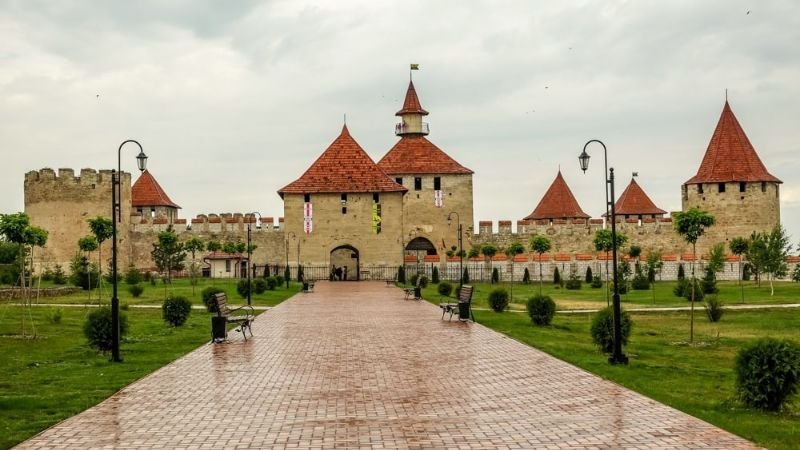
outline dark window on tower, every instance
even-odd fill
[[[342,214],[346,214],[347,212],[347,207],[343,206],[342,209]]]
[[[373,201],[374,203],[378,203],[380,202],[379,195],[378,193],[373,193]]]
[[[417,191],[422,190],[422,178],[420,177],[415,177],[414,182],[414,189]]]
[[[703,194],[703,185],[698,183],[697,188],[699,194]]]
[[[306,193],[305,195],[304,193],[304,202],[308,203],[309,201],[310,203],[310,194]]]
[[[434,177],[434,190],[441,190],[441,178],[439,177]]]
[[[345,193],[341,194],[341,203],[342,205],[346,205],[347,201],[347,194],[343,194]]]
[[[766,192],[766,186],[767,186],[766,182],[762,182],[761,184],[761,188],[762,192]]]
[[[744,182],[740,182],[739,185],[739,192],[746,192],[746,183]]]
[[[720,193],[724,193],[725,191],[726,186],[725,183],[718,183],[718,192]]]
[[[396,183],[402,185],[403,183],[403,179],[402,177],[398,177],[396,178],[395,179]]]

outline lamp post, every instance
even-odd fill
[[[289,235],[296,239],[296,236],[294,232],[289,232],[286,236],[286,269],[284,274],[286,279],[286,287],[288,290],[289,284],[289,273],[290,275],[289,266]],[[298,244],[298,252],[299,250],[299,242]],[[298,257],[299,259],[299,254]]]
[[[614,198],[614,171],[613,167],[607,170],[607,177],[604,173],[606,197],[606,206],[611,222],[612,250],[613,292],[613,349],[612,354],[609,358],[610,364],[627,364],[628,360],[627,356],[623,354],[622,349],[621,316],[620,297],[618,289],[617,258],[617,247],[616,224]],[[586,173],[590,157],[586,151],[587,146],[594,142],[598,143],[603,147],[606,167],[607,167],[607,149],[603,142],[599,140],[594,139],[587,142],[584,146],[583,151],[579,157],[580,168]]]
[[[248,217],[247,230],[247,245],[248,261],[247,276],[248,286],[247,303],[249,307],[252,302],[252,290],[251,273],[254,267],[251,262],[252,249],[251,242],[251,223]],[[261,228],[261,222],[262,218],[259,212],[253,212],[248,215],[258,217],[256,225],[257,230]]]
[[[459,255],[459,288],[463,287],[463,261],[462,232],[462,226],[460,222],[460,215],[456,212],[450,212],[447,217],[448,225],[449,227],[451,223],[451,216],[455,214],[457,221],[458,241]]]
[[[140,151],[136,157],[138,169],[142,172],[146,169],[147,156],[144,154],[141,144],[135,140],[125,140],[120,145],[118,149],[118,164],[116,172],[112,168],[112,297],[111,301],[112,317],[112,355],[111,362],[122,362],[120,355],[119,301],[118,296],[118,276],[117,253],[117,222],[121,220],[122,213],[121,206],[121,151],[124,145],[128,143],[134,143],[139,147]]]

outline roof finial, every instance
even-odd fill
[[[725,100],[727,104],[728,101],[728,90],[729,89],[725,88]]]
[[[346,125],[346,113],[344,113],[343,116],[343,123],[345,127]]]

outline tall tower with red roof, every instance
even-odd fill
[[[131,208],[144,217],[149,217],[154,218],[159,217],[168,219],[168,223],[172,223],[177,217],[177,211],[181,207],[172,201],[150,172],[149,170],[144,170],[131,188]]]
[[[469,249],[473,230],[473,171],[462,165],[426,138],[429,133],[429,124],[422,119],[430,113],[422,108],[414,83],[410,80],[402,108],[395,115],[401,118],[395,129],[395,134],[401,138],[383,157],[377,164],[382,171],[408,190],[403,203],[403,215],[404,221],[403,244],[406,251],[420,254],[423,250],[429,261],[442,260],[446,252],[458,244],[458,220],[462,227],[462,244],[465,249]]]
[[[686,210],[695,206],[715,216],[716,224],[709,231],[711,235],[708,242],[718,242],[737,237],[747,237],[754,231],[768,231],[780,222],[780,196],[779,185],[783,182],[768,172],[726,100],[722,113],[699,168],[696,174],[682,185],[682,210]]]

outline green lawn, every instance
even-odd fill
[[[0,449],[8,448],[52,425],[98,403],[124,387],[209,341],[210,337],[210,314],[201,310],[193,310],[186,324],[178,328],[169,327],[162,319],[160,309],[128,308],[130,331],[121,343],[122,364],[109,363],[109,355],[99,354],[87,346],[81,327],[90,308],[76,307],[41,306],[27,308],[0,302],[0,365],[3,375],[0,381]],[[295,282],[288,291],[284,288],[252,297],[255,305],[274,305],[297,292],[299,285]],[[120,291],[121,303],[160,303],[163,298],[163,285],[144,291],[151,296],[133,300],[127,292]],[[224,288],[233,303],[245,303],[235,290],[235,281],[219,281],[218,285]],[[86,292],[66,298],[42,298],[43,303],[79,303],[86,299]],[[191,298],[191,288],[186,280],[179,280],[172,287],[175,293]],[[55,324],[50,318],[58,310],[62,315],[61,323]],[[201,303],[199,286],[193,303]],[[31,323],[36,327],[36,338],[31,338]]]
[[[726,311],[720,323],[709,323],[701,309],[695,315],[695,343],[688,345],[689,312],[655,312],[632,314],[634,325],[630,343],[624,350],[631,360],[628,366],[612,366],[592,343],[589,331],[592,314],[557,314],[551,327],[534,327],[525,313],[497,313],[481,310],[474,312],[477,322],[596,374],[772,449],[795,449],[800,441],[800,400],[795,396],[788,412],[778,414],[764,413],[744,408],[735,398],[734,358],[739,348],[759,337],[768,336],[792,339],[800,343],[800,310],[770,310]],[[544,292],[552,295],[561,308],[577,295],[597,306],[605,306],[604,293],[595,291],[596,298],[590,297],[591,290],[575,291],[555,290],[551,287]],[[774,303],[786,303],[800,287],[786,282],[780,288],[781,300]],[[480,285],[475,306],[486,306],[486,296],[491,286]],[[439,297],[433,286],[426,289],[425,293],[432,303],[438,303]],[[520,291],[530,294],[535,288],[515,286],[515,294]],[[770,303],[770,298],[758,298],[750,303]],[[679,301],[675,305],[686,305],[685,301]],[[729,289],[738,288],[733,282]],[[669,303],[664,296],[662,305]],[[723,286],[722,297],[728,286]]]

